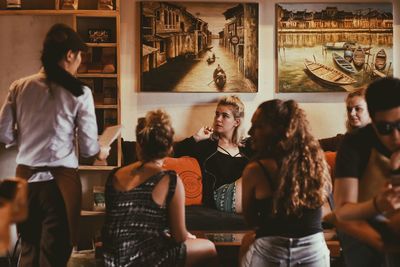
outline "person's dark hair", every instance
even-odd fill
[[[167,113],[161,110],[155,110],[147,113],[145,118],[139,118],[138,123],[136,129],[136,134],[137,144],[139,147],[138,151],[138,156],[141,161],[146,162],[153,160],[162,158],[167,156],[171,151],[173,143],[174,130],[172,127],[170,117]]]
[[[326,200],[331,187],[331,181],[328,166],[323,152],[318,142],[312,135],[304,112],[294,100],[283,101],[276,99],[262,103],[258,108],[263,122],[268,125],[273,129],[273,134],[269,137],[269,145],[265,154],[268,158],[272,155],[279,165],[279,171],[275,185],[274,183],[273,208],[274,213],[294,214],[301,215],[303,207],[313,209],[320,207]]]
[[[400,79],[389,77],[385,77],[387,78],[382,78],[375,81],[370,84],[367,89],[366,96],[366,100],[368,108],[369,113],[371,118],[374,119],[375,113],[381,111],[385,111],[393,108],[400,107]]]
[[[82,95],[84,83],[77,79],[59,65],[59,61],[64,58],[69,50],[73,52],[83,51],[87,51],[87,46],[76,32],[68,26],[64,24],[54,24],[48,32],[45,38],[41,57],[41,61],[48,80],[57,84],[63,87],[76,97]]]

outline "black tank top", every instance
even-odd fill
[[[301,216],[281,214],[272,215],[272,197],[264,199],[256,200],[256,207],[259,215],[260,227],[256,232],[257,238],[268,236],[281,236],[285,237],[298,238],[314,234],[323,231],[321,222],[322,212],[322,208],[320,207],[316,209],[311,209],[303,208]],[[274,184],[269,173],[261,162],[257,161],[264,173],[273,190],[274,190]]]

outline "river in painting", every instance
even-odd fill
[[[393,33],[366,33],[352,32],[330,33],[313,33],[278,33],[277,55],[278,65],[278,90],[280,93],[315,92],[334,92],[349,91],[366,85],[376,78],[371,72],[371,68],[374,64],[374,59],[376,54],[379,50],[384,49],[387,55],[387,61],[385,69],[381,71],[384,75],[393,76],[393,53],[392,49],[393,45]],[[344,87],[332,85],[328,85],[319,81],[309,73],[305,71],[305,59],[318,62],[334,68],[338,68],[335,64],[332,58],[332,53],[335,52],[342,56],[344,55],[344,50],[329,50],[323,45],[330,42],[348,42],[355,43],[355,47],[371,47],[370,54],[365,57],[366,64],[357,73],[349,75],[358,81]]]

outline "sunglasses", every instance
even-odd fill
[[[379,134],[384,135],[390,135],[396,128],[399,132],[400,130],[400,121],[399,121],[392,123],[384,122],[380,122],[376,123],[376,128]]]

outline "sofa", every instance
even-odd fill
[[[201,169],[196,159],[189,157],[184,157],[180,158],[167,158],[164,163],[164,168],[175,170],[182,180],[185,188],[186,221],[187,228],[191,231],[201,230],[214,231],[228,231],[232,230],[239,231],[250,230],[245,221],[242,215],[223,212],[217,210],[203,205],[201,197],[202,196]],[[135,151],[135,142],[127,141],[123,141],[122,146],[122,164],[126,165],[136,161],[137,159]]]

